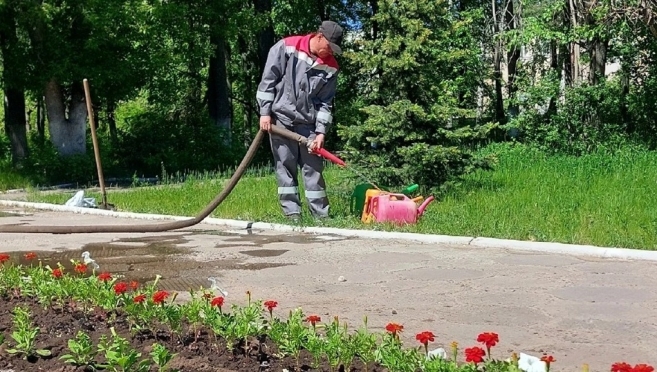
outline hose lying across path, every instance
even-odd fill
[[[226,198],[234,188],[242,176],[253,159],[260,144],[265,134],[265,131],[260,130],[255,137],[250,146],[245,156],[223,190],[217,195],[213,201],[209,204],[195,217],[191,219],[164,223],[150,224],[108,225],[59,226],[35,225],[0,225],[0,233],[40,233],[63,234],[94,233],[134,233],[161,232],[185,228],[198,224],[213,212]],[[307,147],[309,139],[296,133],[287,130],[283,128],[272,125],[271,132],[295,141]]]

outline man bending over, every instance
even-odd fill
[[[280,126],[313,140],[311,150],[293,141],[270,133],[270,142],[274,158],[279,200],[283,213],[289,218],[298,221],[301,214],[301,205],[297,178],[298,166],[301,170],[305,192],[311,214],[317,218],[329,217],[329,201],[326,194],[326,186],[323,174],[324,164],[322,158],[309,152],[324,146],[325,135],[332,122],[332,102],[336,92],[338,64],[333,54],[342,54],[341,46],[343,35],[343,28],[333,21],[324,21],[316,32],[302,36],[292,36],[284,38],[275,44],[270,50],[256,97],[259,105],[261,130],[270,131],[271,125]]]

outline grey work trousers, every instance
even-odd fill
[[[298,166],[300,166],[304,185],[305,195],[311,215],[319,218],[328,217],[329,209],[329,202],[326,192],[326,184],[322,174],[324,167],[324,161],[322,157],[310,153],[308,148],[294,141],[270,133],[270,142],[275,164],[275,170],[278,188],[278,194],[279,202],[283,212],[286,216],[301,214],[301,203],[298,184]],[[295,125],[291,127],[283,126],[272,117],[272,124],[295,132],[311,139],[315,139],[314,125]]]

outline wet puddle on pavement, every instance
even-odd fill
[[[240,251],[240,253],[254,257],[276,257],[281,255],[289,251],[290,250],[284,250],[262,249],[258,249],[256,250],[244,251]]]
[[[277,243],[298,244],[305,244],[320,243],[334,241],[341,241],[351,239],[343,236],[326,234],[322,235],[302,234],[286,234],[264,235],[249,233],[240,233],[225,231],[203,230],[191,230],[195,233],[210,235],[219,235],[225,237],[221,242],[215,245],[216,248],[247,247],[262,247],[266,245]],[[262,256],[265,257],[273,257],[271,256]],[[252,253],[253,251],[248,251]]]
[[[166,290],[187,291],[191,289],[210,288],[211,284],[208,277],[219,277],[222,270],[242,270],[251,271],[292,265],[287,263],[247,262],[237,259],[219,259],[208,261],[197,261],[191,255],[195,253],[191,248],[179,246],[190,242],[185,234],[175,235],[119,239],[109,242],[87,244],[80,249],[57,252],[53,251],[35,251],[42,264],[55,268],[58,262],[62,264],[67,272],[74,272],[71,260],[84,261],[82,252],[89,252],[89,256],[100,266],[95,273],[106,271],[112,273],[116,277],[129,281],[135,280],[142,284],[151,283],[159,273],[161,277],[158,283],[158,288]],[[36,264],[24,258],[25,251],[8,253],[14,261],[26,266]],[[286,252],[265,253],[256,251],[241,251],[245,255],[255,257],[272,257],[280,255]],[[89,264],[89,274],[92,270],[92,264]]]
[[[249,257],[262,258],[277,257],[285,254],[290,249],[264,249],[265,245],[274,243],[303,244],[349,239],[335,236],[292,235],[262,235],[210,230],[192,230],[183,234],[117,239],[109,242],[95,243],[88,243],[80,249],[60,251],[35,251],[44,266],[56,267],[59,261],[69,273],[73,271],[72,260],[83,261],[83,253],[88,252],[90,257],[100,266],[95,273],[106,271],[112,273],[116,277],[129,281],[135,280],[143,284],[151,283],[159,273],[160,277],[158,288],[166,290],[179,291],[197,290],[211,287],[210,277],[221,277],[220,272],[226,270],[243,270],[250,271],[294,265],[290,263],[260,262],[244,262]],[[231,259],[221,258],[209,261],[198,261],[192,256],[195,252],[192,248],[181,246],[191,241],[187,236],[198,235],[218,235],[222,237],[221,242],[216,244],[216,248],[242,247],[239,253],[245,255],[244,259]],[[24,258],[25,251],[20,252],[6,252],[12,257],[12,261],[28,266],[35,263]],[[260,249],[248,249],[254,247]]]

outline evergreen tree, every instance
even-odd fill
[[[339,134],[345,142],[346,158],[366,169],[375,182],[387,185],[418,183],[424,186],[436,187],[455,177],[491,163],[488,158],[477,158],[467,150],[476,138],[485,138],[495,124],[480,125],[476,124],[477,92],[488,72],[474,30],[479,29],[483,13],[450,7],[445,0],[379,0],[373,9],[377,10],[371,19],[372,25],[363,25],[364,33],[354,41],[357,52],[347,55],[350,64],[357,66],[359,78],[356,107],[360,107],[360,113],[350,112],[353,117],[344,119],[339,127]]]

